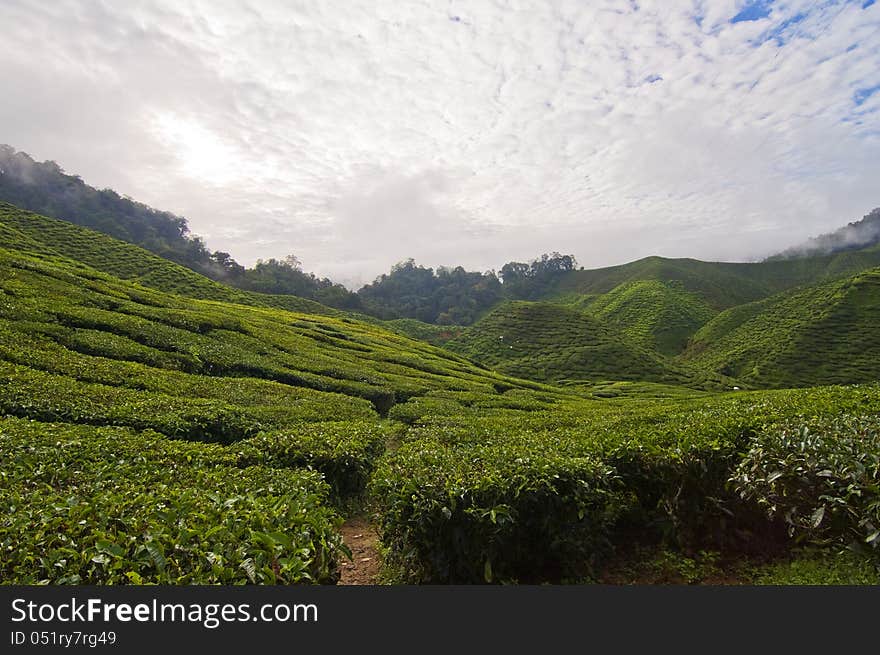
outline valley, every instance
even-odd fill
[[[471,326],[430,326],[411,319],[386,322],[301,299],[235,290],[133,246],[78,226],[2,205],[0,211],[0,446],[4,461],[3,580],[24,583],[334,583],[351,564],[340,530],[345,516],[359,514],[358,535],[375,529],[385,557],[381,575],[373,564],[366,580],[417,583],[551,582],[681,577],[682,563],[734,557],[735,581],[777,580],[807,569],[814,583],[827,569],[862,582],[877,536],[880,388],[880,273],[877,250],[804,262],[733,266],[657,259],[606,271],[574,271],[558,278],[542,300],[502,300]],[[864,556],[833,554],[851,543],[863,543]],[[702,567],[689,581],[712,580],[718,569]]]

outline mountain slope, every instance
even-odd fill
[[[293,295],[343,309],[351,309],[360,307],[358,298],[342,286],[300,270],[298,260],[291,256],[280,259],[259,260],[253,268],[244,268],[225,252],[211,252],[201,238],[191,234],[186,218],[158,210],[108,189],[99,190],[85,183],[79,176],[67,174],[54,161],[36,162],[25,152],[18,152],[11,146],[0,144],[0,201],[41,214],[82,226],[145,249],[165,259],[175,262],[210,278],[240,289],[262,293]]]
[[[635,344],[670,356],[678,354],[684,349],[689,338],[717,313],[696,293],[684,291],[679,283],[656,280],[642,280],[622,284],[611,291],[588,299],[583,304],[584,312],[621,331]]]
[[[262,294],[236,289],[214,281],[186,267],[163,258],[137,246],[69,222],[39,215],[0,201],[0,247],[34,254],[64,256],[124,280],[132,281],[147,287],[192,298],[274,307],[317,314],[334,315],[340,313],[316,302],[294,296]]]
[[[660,355],[629,340],[620,331],[582,312],[556,304],[516,301],[502,304],[456,338],[447,342],[446,347],[505,374],[545,381],[622,380],[642,380],[682,384],[698,384],[706,381]]]
[[[786,292],[770,298],[730,309],[720,314],[697,332],[682,359],[710,371],[734,377],[748,384],[773,387],[865,382],[880,379],[880,269],[873,269],[852,277],[798,290]]]
[[[608,293],[622,284],[649,280],[674,283],[685,291],[695,294],[711,307],[720,310],[761,299],[792,288],[823,282],[854,274],[880,265],[880,248],[872,247],[866,249],[800,259],[745,263],[706,262],[692,259],[669,259],[658,257],[649,257],[623,265],[599,269],[574,271],[560,276],[543,300],[571,300],[578,295],[592,295]]]
[[[388,403],[440,389],[496,394],[496,389],[540,387],[534,383],[512,380],[487,372],[449,352],[299,298],[281,297],[282,302],[295,302],[296,312],[267,306],[274,298],[230,289],[136,247],[74,225],[4,206],[0,208],[0,310],[7,361],[30,367],[38,361],[51,374],[73,374],[78,380],[105,384],[106,378],[126,386],[112,370],[146,366],[176,375],[244,377],[268,380],[296,387],[368,399],[384,412]],[[131,370],[134,381],[148,379],[147,372]],[[98,271],[93,265],[122,277]],[[55,371],[66,362],[71,368]]]
[[[771,260],[806,257],[862,249],[880,244],[880,208],[876,208],[860,220],[846,225],[833,232],[809,239],[803,244],[789,248],[767,260]]]

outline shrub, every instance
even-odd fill
[[[7,419],[0,421],[0,458],[4,462],[2,508],[0,512],[0,577],[8,584],[92,584],[159,583],[163,584],[332,583],[337,580],[337,556],[345,549],[335,529],[339,522],[332,510],[323,505],[328,491],[316,472],[234,467],[235,457],[219,446],[170,441],[153,432],[137,433],[127,429],[80,427]]]
[[[380,455],[384,452],[387,439],[395,432],[391,425],[362,421],[305,424],[281,431],[262,433],[236,445],[240,466],[258,465],[285,468],[311,468],[321,472],[337,499],[362,494]]]
[[[731,479],[742,498],[758,503],[770,516],[782,518],[794,538],[822,544],[834,542],[867,544],[879,552],[880,540],[880,415],[845,415],[838,417],[792,422],[762,432],[754,441]]]
[[[407,443],[383,462],[372,478],[371,491],[380,509],[380,531],[383,543],[390,549],[388,560],[408,581],[436,583],[468,583],[513,580],[528,581],[585,575],[584,564],[597,560],[609,549],[608,532],[623,504],[614,470],[592,459],[557,456],[548,445],[523,441],[501,444],[444,446],[428,439]]]

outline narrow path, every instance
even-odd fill
[[[378,537],[374,528],[364,516],[355,516],[347,519],[341,528],[341,532],[344,541],[352,553],[352,562],[343,556],[340,566],[341,570],[340,585],[371,585],[379,583],[380,557],[378,546]]]

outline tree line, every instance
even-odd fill
[[[460,267],[426,268],[409,259],[395,265],[388,274],[384,274],[355,293],[332,281],[303,271],[300,261],[293,255],[278,259],[259,260],[252,268],[243,267],[227,252],[210,250],[201,238],[191,233],[185,218],[157,210],[108,189],[98,190],[88,185],[78,176],[68,174],[54,161],[39,162],[7,145],[0,145],[0,200],[34,212],[84,226],[136,245],[216,280],[241,289],[270,294],[289,294],[313,300],[332,307],[363,312],[382,319],[411,318],[429,323],[467,325],[472,323],[485,311],[503,299],[529,299],[540,297],[559,275],[575,269],[577,263],[572,255],[546,254],[529,262],[508,262],[499,271],[473,272]]]

